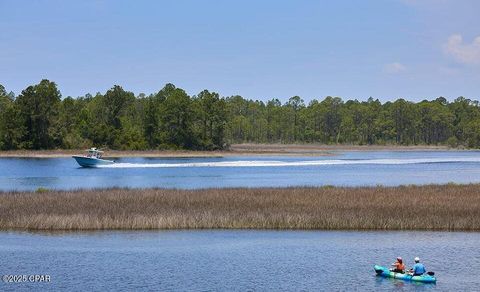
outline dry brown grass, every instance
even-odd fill
[[[353,145],[335,145],[313,144],[232,144],[228,150],[220,151],[164,150],[110,150],[106,151],[105,155],[112,158],[121,157],[163,157],[167,158],[174,157],[213,157],[253,155],[253,156],[272,155],[311,156],[326,156],[335,155],[334,151],[377,151],[381,150],[396,151],[414,151],[423,150],[427,151],[450,150],[445,146],[426,146],[370,145],[365,146]],[[75,150],[69,149],[57,149],[53,150],[20,150],[0,151],[0,157],[25,158],[44,158],[67,157],[84,153],[84,149],[79,149]]]
[[[247,228],[258,229],[344,229],[363,230],[368,229],[391,230],[457,230],[480,231],[480,185],[445,185],[385,187],[339,188],[334,187],[312,188],[266,188],[254,189],[242,188],[197,190],[135,189],[112,189],[84,191],[9,192],[0,193],[0,229],[49,230],[149,229]]]
[[[412,145],[408,146],[400,145],[362,145],[340,144],[330,144],[332,145],[311,143],[305,144],[267,144],[246,143],[242,144],[232,144],[229,149],[234,152],[245,153],[270,153],[275,154],[308,155],[317,155],[315,154],[326,155],[331,154],[331,151],[379,151],[383,150],[394,151],[439,151],[454,150],[448,146],[426,145]]]
[[[210,151],[174,150],[105,150],[105,156],[116,158],[119,157],[149,157],[153,158],[157,157],[162,158],[179,157],[183,158],[194,157],[221,157],[225,155],[226,151]],[[0,157],[23,158],[53,158],[70,157],[73,155],[81,155],[85,154],[85,149],[79,149],[75,150],[69,149],[57,149],[53,150],[18,150],[0,151]]]

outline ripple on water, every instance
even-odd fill
[[[204,231],[113,232],[37,234],[10,232],[0,232],[0,255],[2,259],[1,273],[6,274],[40,273],[52,275],[52,282],[47,287],[66,291],[73,287],[79,290],[100,290],[104,289],[129,290],[252,290],[395,290],[400,289],[404,291],[433,290],[465,291],[480,287],[480,279],[474,273],[465,271],[480,266],[480,254],[478,250],[480,233],[414,232],[271,231]],[[439,279],[436,285],[418,284],[374,277],[373,267],[374,263],[388,265],[400,254],[410,266],[414,256],[420,256],[429,270],[435,271]],[[3,283],[1,290],[14,287]]]

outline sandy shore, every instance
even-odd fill
[[[153,189],[113,189],[66,191],[8,192],[0,193],[0,230],[93,230],[178,229],[202,229],[206,228],[237,229],[314,229],[337,230],[433,230],[456,231],[480,231],[480,184],[464,185],[448,185],[385,187],[358,187],[354,188],[332,187],[292,188],[238,188],[191,190]]]
[[[419,145],[409,146],[387,145],[336,145],[314,144],[233,144],[230,148],[232,152],[251,153],[264,153],[268,152],[280,154],[284,153],[291,154],[305,154],[328,153],[338,151],[413,151],[436,151],[459,150],[463,150],[458,148],[454,149],[446,146],[437,146]]]
[[[181,150],[177,151],[167,150],[160,150],[130,151],[108,150],[106,152],[105,157],[173,157],[213,157],[236,156],[288,155],[297,156],[323,156],[334,155],[338,151],[435,151],[462,150],[460,149],[452,149],[445,146],[385,146],[373,145],[369,146],[347,145],[295,144],[233,144],[228,151],[193,151]],[[59,149],[57,150],[26,150],[0,151],[0,157],[25,158],[44,158],[67,157],[84,153],[84,149],[72,150],[65,150]]]
[[[150,158],[159,157],[220,157],[227,155],[231,152],[221,151],[182,151],[160,150],[129,151],[112,150],[105,150],[105,157],[146,157]],[[24,150],[4,151],[0,151],[0,157],[21,158],[53,158],[70,157],[73,155],[81,155],[85,153],[85,149],[71,150],[72,149],[65,150],[59,149],[57,150]]]

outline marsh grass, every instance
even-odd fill
[[[448,185],[385,187],[361,187],[353,188],[331,187],[267,188],[241,188],[190,190],[146,189],[116,189],[61,191],[46,190],[41,192],[8,192],[0,193],[0,229],[41,230],[168,229],[192,229],[213,228],[238,229],[340,229],[359,230],[421,230],[480,231],[480,185]]]

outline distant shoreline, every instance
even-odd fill
[[[65,191],[53,191],[40,189],[36,192],[0,192],[0,230],[62,231],[87,230],[140,230],[175,229],[268,229],[329,230],[420,230],[443,231],[480,231],[480,184],[460,185],[437,185],[388,187],[302,187],[280,188],[238,188],[187,190],[163,189],[108,189]]]
[[[357,145],[335,145],[313,144],[232,144],[229,150],[215,151],[172,150],[106,150],[105,157],[132,157],[169,158],[208,157],[241,156],[289,155],[292,156],[327,156],[334,155],[338,151],[453,151],[471,151],[477,149],[468,150],[460,148],[450,148],[446,146],[428,146],[418,145],[414,146],[378,145],[367,145],[363,146]],[[0,157],[21,158],[55,158],[68,157],[84,152],[84,149],[56,149],[54,150],[20,150],[0,151]]]

